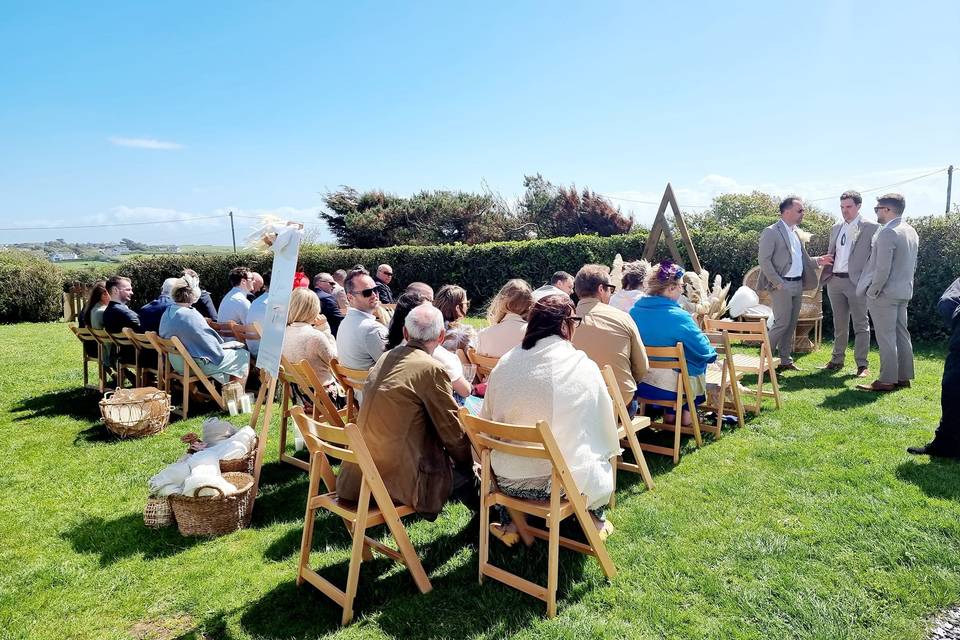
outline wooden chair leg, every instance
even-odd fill
[[[636,465],[640,468],[640,473],[648,490],[653,490],[655,485],[638,440],[636,434],[637,433],[628,427],[626,434],[629,447],[634,456]]]
[[[479,561],[478,565],[479,579],[481,585],[484,581],[484,570],[489,560],[490,516],[489,512],[490,478],[490,468],[489,453],[485,451],[482,455],[481,466],[480,509]]]
[[[556,616],[557,607],[556,600],[558,584],[560,521],[559,517],[560,497],[559,477],[554,472],[552,482],[550,504],[548,547],[548,570],[547,593],[547,617],[552,618]]]
[[[181,378],[182,388],[183,420],[188,419],[188,409],[190,394],[191,381],[190,379],[189,368],[185,366],[184,378]]]
[[[363,481],[358,502],[357,517],[354,526],[352,547],[344,600],[343,612],[341,624],[346,625],[353,619],[353,603],[356,595],[363,550],[370,496],[370,487]]]
[[[320,475],[318,465],[314,464],[311,467],[307,498],[304,526],[302,536],[300,557],[296,582],[298,586],[304,582],[303,571],[309,567],[309,558],[312,546],[312,538],[315,525],[315,515],[316,507],[312,506],[313,499],[319,492],[319,487]]]

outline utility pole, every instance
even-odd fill
[[[951,164],[948,168],[948,178],[947,193],[946,208],[945,213],[950,213],[951,205],[952,180],[954,168]]]
[[[231,228],[232,241],[233,245],[233,251],[235,255],[237,253],[234,223],[234,215],[232,209],[229,213]]]

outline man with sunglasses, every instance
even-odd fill
[[[648,359],[636,324],[628,314],[609,305],[610,298],[617,288],[609,282],[609,267],[592,264],[581,267],[574,279],[574,290],[579,299],[576,309],[576,316],[581,318],[581,326],[573,335],[572,342],[576,348],[585,352],[589,358],[601,368],[610,365],[621,388],[622,395],[631,405],[627,408],[635,414],[637,407],[636,402],[631,402],[636,392],[638,381],[642,380],[648,369]]]
[[[781,363],[777,370],[799,370],[792,357],[797,322],[801,308],[803,291],[818,288],[817,263],[809,255],[798,233],[798,226],[803,219],[804,207],[802,200],[796,196],[789,196],[780,203],[780,220],[762,231],[759,240],[758,260],[760,268],[757,289],[769,291],[774,315],[774,324],[769,333],[770,344],[774,354],[779,356]]]
[[[338,357],[341,364],[348,368],[368,370],[372,367],[383,352],[387,341],[387,327],[378,321],[374,313],[380,305],[377,285],[366,270],[353,270],[345,280],[345,288],[350,308],[340,324],[336,337]]]
[[[331,274],[323,272],[314,277],[314,290],[320,301],[321,305],[321,313],[327,320],[331,330],[332,334],[336,337],[340,325],[344,317],[344,313],[341,311],[334,293],[336,283]]]
[[[380,302],[384,304],[390,304],[394,303],[392,291],[389,286],[392,281],[394,275],[392,267],[387,264],[382,264],[378,266],[374,279]]]
[[[882,227],[873,237],[870,257],[858,284],[857,295],[866,295],[868,308],[880,354],[881,368],[879,378],[869,385],[857,385],[858,389],[866,391],[887,392],[900,388],[909,387],[914,376],[913,352],[907,317],[908,304],[913,295],[913,286],[918,250],[918,235],[913,227],[902,219],[906,199],[901,194],[891,193],[880,197],[874,210]]]

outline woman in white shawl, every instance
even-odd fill
[[[551,295],[540,299],[531,309],[525,335],[521,344],[503,356],[489,378],[481,416],[494,421],[518,424],[534,424],[541,419],[547,421],[580,492],[584,494],[596,526],[604,538],[612,532],[613,526],[604,519],[602,509],[615,489],[610,459],[620,451],[612,403],[598,366],[569,342],[581,319],[576,317],[574,305],[567,296]],[[493,451],[491,465],[501,492],[518,497],[532,499],[549,499],[551,468],[549,461],[519,457]],[[503,510],[500,524],[491,524],[492,534],[509,546],[518,540],[515,526],[507,521]]]

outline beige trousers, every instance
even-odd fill
[[[914,379],[914,367],[912,345],[907,323],[908,300],[891,299],[882,295],[873,299],[868,298],[867,303],[870,317],[873,323],[875,336],[879,347],[881,366],[879,381],[892,384],[902,381],[908,381]]]
[[[856,285],[848,278],[832,277],[827,284],[827,291],[833,315],[834,337],[834,344],[831,363],[843,365],[849,338],[849,326],[852,319],[855,337],[854,355],[856,366],[861,367],[868,367],[868,357],[870,346],[870,326],[868,317],[866,296],[856,296]]]
[[[773,326],[769,332],[769,338],[774,356],[779,356],[782,364],[792,363],[792,350],[794,346],[797,322],[802,304],[802,283],[798,281],[785,281],[782,289],[770,291],[774,320]]]

